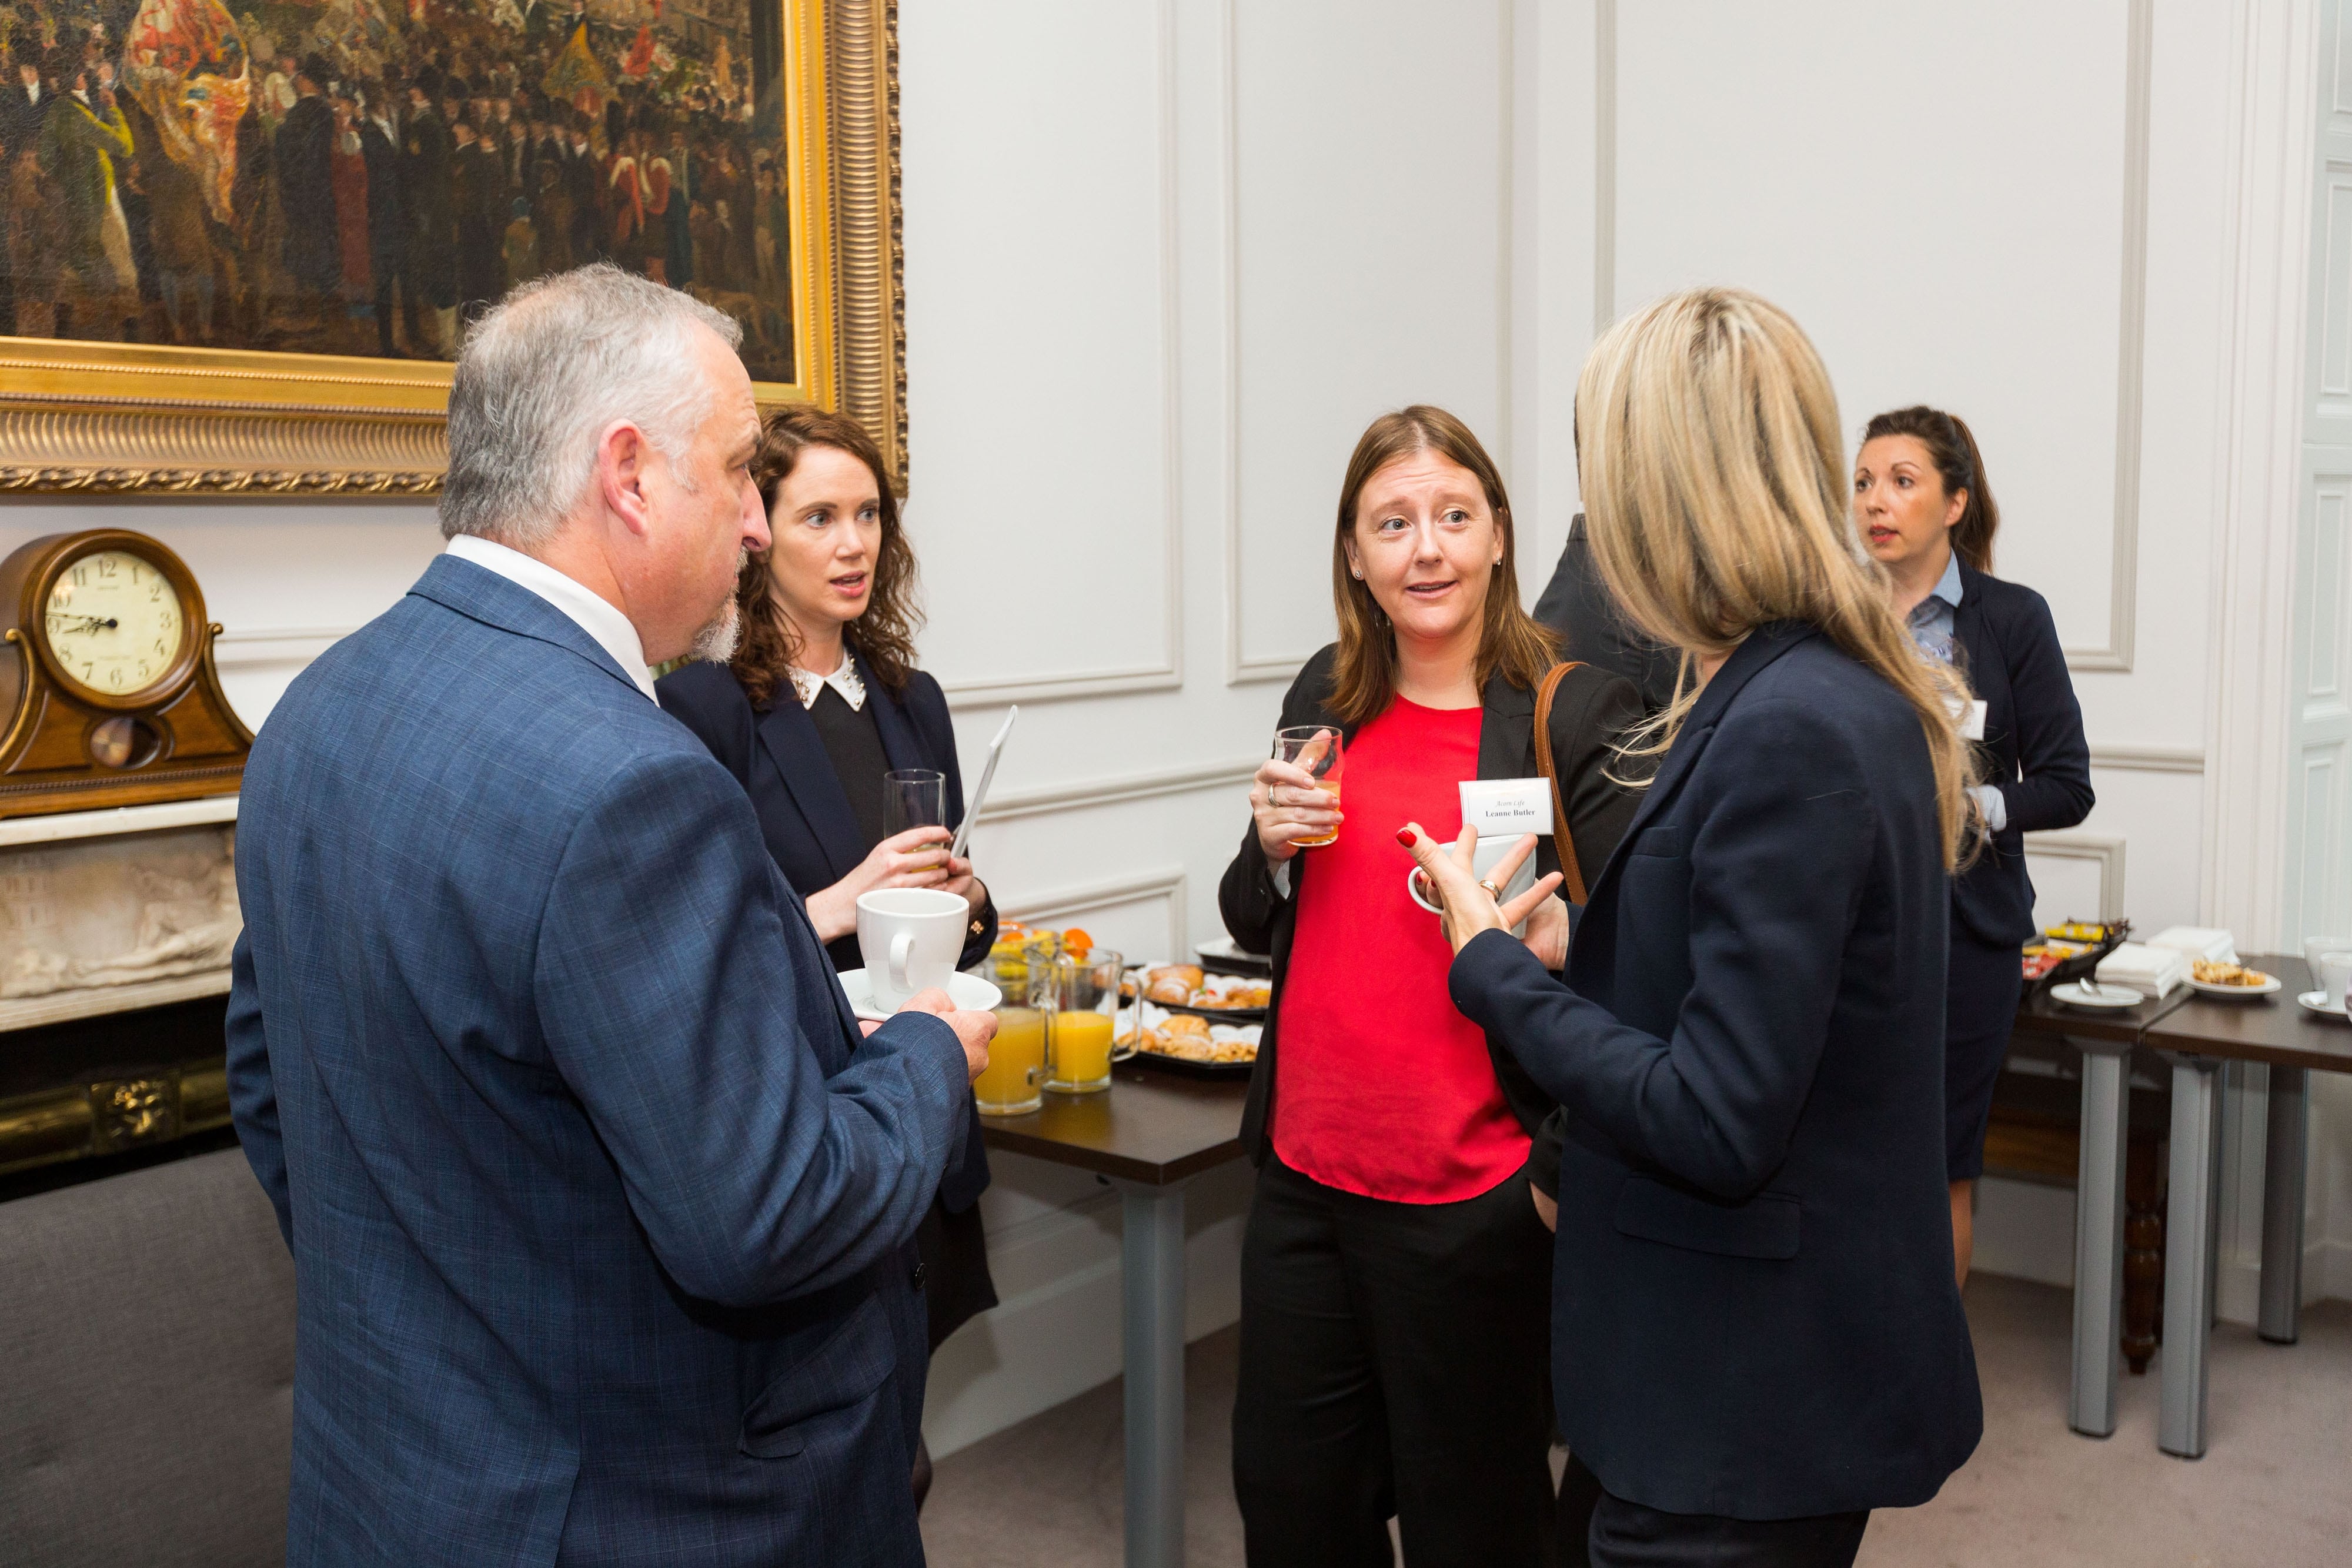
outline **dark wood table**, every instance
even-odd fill
[[[2078,1160],[2073,1366],[2068,1424],[2077,1432],[2103,1437],[2113,1434],[2116,1422],[2117,1363],[2123,1333],[2126,1179],[2131,1056],[2151,1029],[2180,1005],[2186,991],[2124,1009],[2095,1009],[2057,1002],[2045,992],[2032,991],[2021,1004],[2014,1027],[2017,1032],[2059,1037],[2082,1054],[2081,1114]]]
[[[1122,1295],[1125,1431],[1125,1542],[1128,1568],[1181,1568],[1184,1556],[1183,1361],[1185,1305],[1184,1189],[1192,1177],[1244,1155],[1239,1133],[1246,1080],[1207,1082],[1129,1063],[1116,1067],[1111,1090],[1087,1095],[1045,1094],[1040,1110],[1017,1116],[981,1118],[988,1146],[1095,1172],[1115,1184],[1122,1197]]]
[[[2206,1448],[2207,1343],[2214,1309],[2219,1174],[2219,1068],[2228,1061],[2259,1061],[2269,1065],[2263,1230],[2258,1329],[2263,1340],[2290,1344],[2298,1337],[2307,1128],[2307,1074],[2311,1070],[2352,1073],[2352,1023],[2312,1014],[2295,1002],[2296,994],[2316,988],[2305,960],[2295,956],[2252,955],[2242,961],[2280,978],[2283,989],[2266,997],[2219,1000],[2191,992],[2149,1024],[2143,1041],[2170,1061],[2172,1071],[2168,1243],[2165,1279],[2164,1344],[2158,1442],[2163,1450],[2185,1458],[2201,1457]]]

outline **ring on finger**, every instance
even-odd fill
[[[1476,884],[1486,892],[1499,903],[1501,895],[1501,890],[1489,880],[1480,879]]]

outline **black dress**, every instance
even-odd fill
[[[781,684],[769,705],[756,711],[729,666],[695,663],[656,683],[661,706],[695,733],[749,792],[767,846],[785,879],[803,898],[834,884],[862,862],[882,837],[882,773],[889,768],[931,768],[946,775],[946,825],[961,826],[964,807],[953,735],[943,694],[932,677],[915,671],[902,692],[893,694],[864,669],[866,701],[856,710],[828,685],[813,709],[803,709],[789,680]],[[950,1169],[918,1232],[933,1349],[971,1317],[997,1304],[977,1200],[990,1179],[975,1108],[968,1109],[966,1152]],[[971,924],[960,965],[968,967],[984,956],[994,939],[998,918],[991,900]],[[838,970],[863,967],[856,937],[850,933],[826,946]]]

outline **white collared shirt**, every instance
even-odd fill
[[[536,594],[576,623],[604,649],[650,701],[656,697],[637,631],[621,611],[574,580],[545,563],[512,549],[476,536],[460,535],[449,541],[446,553],[481,567]]]
[[[824,687],[831,686],[840,695],[853,711],[860,711],[866,695],[866,687],[856,670],[854,657],[845,647],[839,664],[831,674],[820,675],[796,666],[790,667],[788,672],[804,710],[812,709]]]

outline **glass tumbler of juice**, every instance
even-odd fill
[[[972,1083],[977,1108],[984,1115],[1014,1115],[1034,1111],[1042,1105],[1041,1086],[1045,1081],[1049,1022],[1058,999],[1055,971],[1060,947],[1056,933],[1024,934],[1015,942],[1000,942],[990,956],[993,977],[1005,998],[996,1010],[999,1027],[990,1047],[990,1064]]]
[[[1339,805],[1344,763],[1344,750],[1340,731],[1327,726],[1305,726],[1277,729],[1272,756],[1309,774],[1317,789],[1328,794],[1333,809]],[[1337,827],[1321,836],[1294,841],[1298,848],[1321,847],[1336,841]]]
[[[1055,965],[1056,1005],[1049,1023],[1045,1090],[1065,1093],[1090,1093],[1110,1088],[1117,1018],[1124,961],[1119,953],[1096,947],[1082,955],[1062,956]]]

